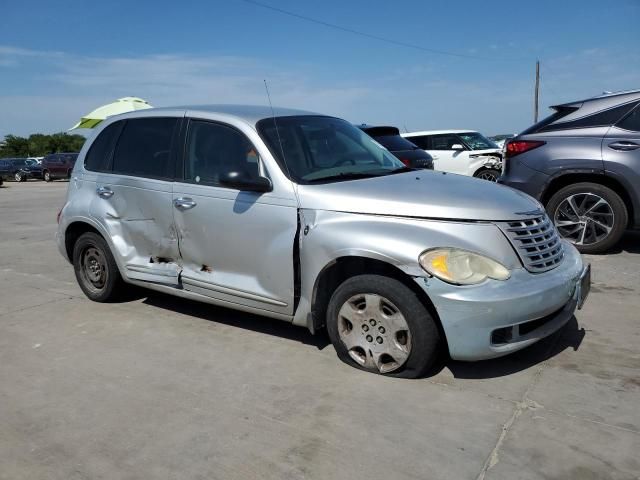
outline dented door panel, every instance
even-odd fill
[[[189,199],[197,204],[189,209],[173,208],[175,222],[178,233],[183,271],[181,277],[184,289],[222,300],[287,315],[293,313],[294,286],[293,247],[297,228],[296,207],[290,198],[281,198],[275,194],[262,194],[250,192],[243,192],[229,188],[181,183],[175,183],[173,199]]]
[[[178,244],[172,214],[172,182],[167,181],[110,174],[97,174],[95,178],[95,192],[90,208],[91,215],[108,233],[124,267],[124,273],[128,278],[173,285],[177,285],[180,269],[177,263],[178,255]]]

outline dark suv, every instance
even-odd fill
[[[45,156],[42,162],[42,175],[45,181],[49,182],[57,178],[62,178],[66,179],[70,178],[76,160],[78,156],[78,153],[56,153]]]
[[[433,158],[429,154],[407,139],[401,136],[398,128],[390,126],[373,126],[362,124],[357,127],[362,130],[392,153],[396,157],[401,160],[404,165],[412,168],[433,169]]]
[[[618,243],[626,228],[640,228],[640,90],[611,94],[551,107],[555,113],[524,131],[506,144],[502,175],[499,182],[521,190],[535,197],[543,203],[561,235],[573,243],[582,253],[602,253]]]

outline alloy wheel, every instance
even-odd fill
[[[567,197],[559,204],[554,213],[554,222],[561,236],[577,245],[589,245],[600,242],[608,237],[614,226],[615,216],[611,205],[603,198],[593,193],[577,193]]]
[[[16,172],[14,175],[14,178],[16,182],[21,182],[22,180],[22,176],[20,172]]]
[[[338,332],[340,339],[346,347],[350,357],[361,366],[370,369],[376,369],[381,373],[388,373],[399,369],[407,360],[411,352],[411,336],[409,327],[405,318],[398,308],[385,297],[375,294],[359,294],[351,297],[343,304],[338,313]]]
[[[497,182],[498,178],[498,175],[493,171],[489,170],[485,170],[477,174],[477,179],[478,178],[493,182]]]

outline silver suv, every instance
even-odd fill
[[[152,109],[109,118],[84,146],[72,174],[67,200],[59,215],[58,243],[61,253],[73,264],[78,282],[88,298],[101,302],[112,301],[130,284],[291,322],[315,332],[325,327],[340,358],[352,366],[387,375],[411,377],[425,375],[442,345],[454,359],[475,360],[500,356],[532,344],[563,326],[581,305],[589,290],[590,272],[573,246],[560,239],[540,204],[526,194],[482,180],[439,172],[409,169],[358,128],[340,119],[301,111],[255,107],[223,106]]]

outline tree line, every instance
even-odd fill
[[[26,138],[14,135],[6,135],[4,141],[0,142],[0,158],[15,157],[40,157],[51,153],[66,152],[79,152],[85,141],[85,137],[76,134],[58,133],[48,135],[36,133]]]

